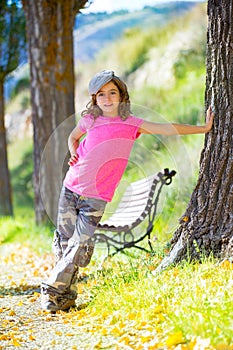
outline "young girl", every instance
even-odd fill
[[[212,127],[214,116],[209,106],[206,115],[206,124],[202,126],[196,126],[180,124],[163,124],[146,121],[131,115],[129,95],[125,83],[110,70],[105,70],[96,74],[89,83],[89,92],[92,98],[77,125],[71,133],[68,140],[68,145],[71,156],[69,162],[70,167],[65,177],[59,201],[57,229],[54,236],[53,247],[58,260],[47,281],[42,283],[41,292],[41,303],[43,309],[52,311],[65,310],[74,305],[77,296],[76,287],[78,268],[87,266],[90,261],[94,248],[94,240],[92,240],[95,230],[103,214],[107,202],[111,201],[115,190],[125,170],[134,141],[142,134],[182,135],[187,134],[207,133]]]

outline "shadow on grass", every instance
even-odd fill
[[[18,286],[3,287],[5,286],[1,285],[0,288],[0,294],[2,297],[11,296],[28,295],[28,296],[33,295],[35,294],[33,293],[40,293],[40,285],[32,285],[22,284]]]

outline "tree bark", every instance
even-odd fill
[[[181,219],[179,227],[172,238],[170,254],[162,262],[158,268],[160,270],[185,258],[201,260],[203,256],[213,255],[218,258],[232,258],[233,254],[233,143],[233,43],[232,37],[233,29],[233,0],[208,0],[207,56],[206,93],[206,107],[211,104],[215,113],[214,126],[211,132],[206,135],[204,148],[201,155],[199,177],[186,211]]]
[[[4,121],[4,82],[0,80],[0,170],[0,216],[13,216],[12,200],[10,180],[10,176],[8,168],[7,150],[6,131]]]
[[[34,132],[34,181],[35,203],[36,222],[41,223],[49,219],[55,224],[57,211],[57,203],[64,172],[66,168],[67,140],[69,134],[75,124],[74,117],[74,73],[73,50],[73,29],[75,16],[78,10],[83,7],[86,1],[64,0],[23,0],[23,5],[26,16],[28,45],[30,67],[31,89],[32,113]]]

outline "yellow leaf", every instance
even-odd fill
[[[94,349],[97,349],[102,348],[102,341],[100,340],[94,345]]]
[[[63,335],[62,334],[62,332],[60,331],[56,331],[55,334],[59,336]]]
[[[216,350],[233,350],[233,345],[219,344],[217,345],[216,346]]]
[[[125,327],[126,326],[124,322],[120,321],[118,324],[118,327],[121,329]]]
[[[101,331],[101,334],[105,336],[108,334],[108,330],[105,328],[104,327]]]
[[[185,344],[181,344],[181,347],[178,348],[181,350],[192,350],[194,349],[190,347],[190,345]]]
[[[115,327],[111,330],[111,334],[115,336],[119,336],[122,335],[123,331],[118,328],[119,327]]]
[[[177,268],[173,268],[172,272],[174,277],[176,277],[179,273],[179,269]]]
[[[15,316],[16,314],[14,310],[10,310],[9,315],[10,316]]]
[[[163,312],[163,307],[159,305],[157,305],[153,310],[155,314],[158,314]]]
[[[136,314],[132,312],[133,313],[129,313],[127,317],[129,320],[134,320],[136,318]]]
[[[141,336],[140,340],[141,340],[142,343],[146,343],[150,341],[153,337],[152,335],[147,335],[149,336]]]
[[[233,263],[227,260],[223,260],[225,261],[221,262],[220,266],[224,269],[229,270],[233,270]]]
[[[36,277],[40,276],[39,275],[39,271],[35,269],[33,272],[33,276]]]
[[[16,347],[20,347],[21,345],[21,343],[16,339],[12,339],[11,344],[12,342],[12,346],[13,345]]]
[[[84,290],[84,285],[82,284],[78,284],[77,288],[78,290],[78,294],[83,294]]]
[[[156,268],[156,266],[154,265],[149,265],[148,268],[150,271],[154,271]]]
[[[125,335],[121,337],[120,340],[122,342],[126,344],[127,346],[129,344],[131,340],[129,336]]]
[[[5,334],[1,335],[0,334],[0,338],[1,342],[3,340],[9,340],[9,336],[7,335],[3,335]]]
[[[29,335],[29,340],[33,341],[37,339],[32,335]]]
[[[33,296],[29,298],[28,301],[31,302],[35,302],[36,301],[38,297]]]
[[[189,217],[188,216],[184,216],[182,219],[183,222],[188,222],[189,221]]]
[[[166,345],[169,346],[177,345],[183,343],[187,342],[183,339],[183,335],[181,331],[174,333],[168,336],[168,338],[166,340]]]

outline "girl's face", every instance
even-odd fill
[[[97,92],[96,97],[96,102],[97,104],[101,109],[103,113],[103,116],[109,117],[113,117],[118,116],[118,108],[120,101],[120,93],[118,88],[111,80],[110,82],[101,87],[101,89]]]

